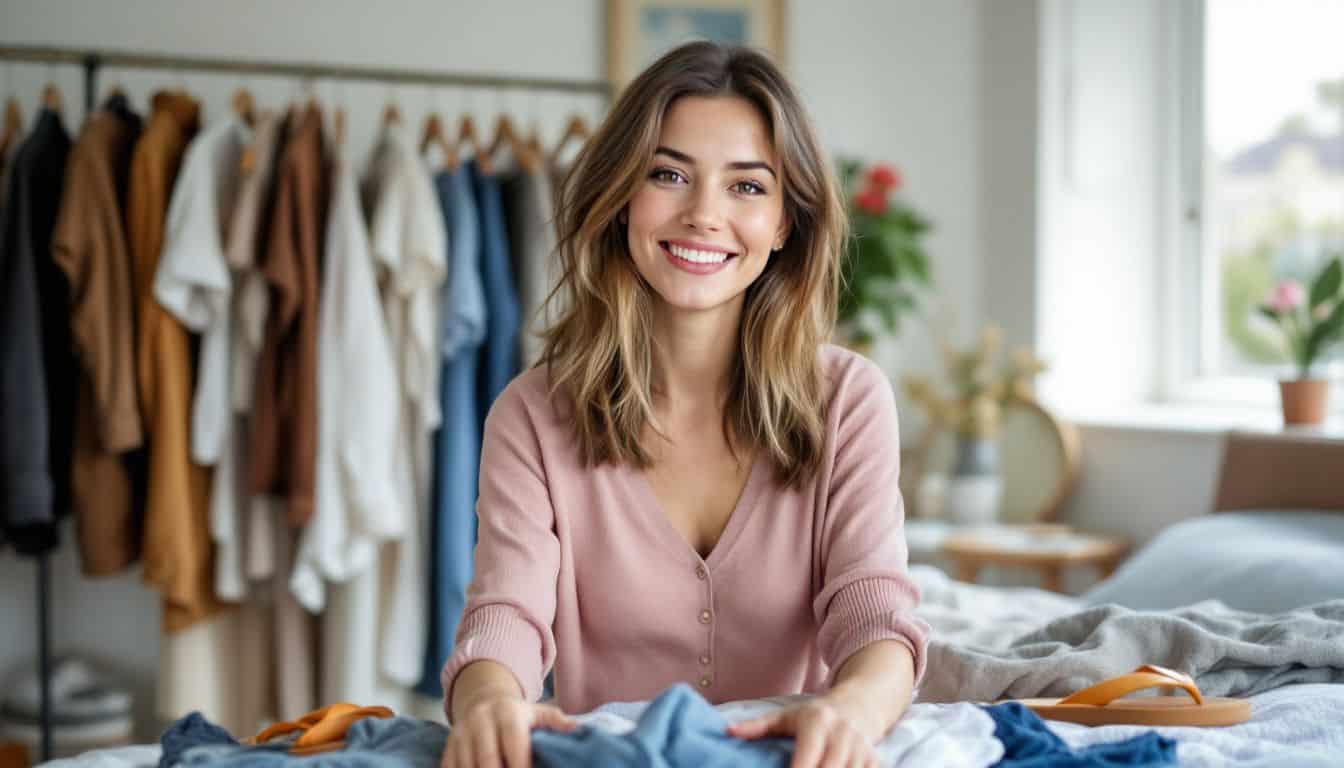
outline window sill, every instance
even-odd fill
[[[1318,438],[1333,441],[1344,441],[1344,413],[1335,408],[1322,425],[1307,427],[1285,427],[1279,408],[1199,404],[1186,402],[1139,403],[1098,406],[1067,406],[1053,409],[1060,417],[1082,428],[1155,432],[1202,435],[1218,434],[1235,430],[1252,431],[1298,437]]]

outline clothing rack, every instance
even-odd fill
[[[303,80],[358,80],[394,84],[457,86],[471,89],[545,91],[599,95],[609,104],[614,100],[614,85],[606,80],[546,78],[357,66],[274,60],[251,60],[157,54],[105,49],[80,49],[45,46],[0,46],[0,61],[81,65],[84,71],[83,102],[87,113],[95,108],[98,74],[102,67],[265,75],[297,78]],[[37,595],[42,761],[52,760],[50,680],[50,555],[44,552],[37,556]]]

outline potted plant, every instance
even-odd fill
[[[899,331],[901,318],[917,305],[913,286],[930,284],[929,260],[922,243],[923,236],[930,228],[930,223],[899,195],[903,181],[897,168],[884,164],[866,165],[858,160],[842,157],[838,162],[839,175],[851,224],[851,233],[842,261],[842,284],[839,300],[837,334],[841,343],[866,354],[875,338],[882,335],[894,335]]]
[[[1002,485],[998,472],[997,439],[1002,410],[1012,403],[1031,401],[1034,378],[1047,366],[1027,348],[1019,348],[1005,361],[999,362],[1002,334],[1000,328],[991,325],[984,330],[977,344],[967,350],[957,350],[945,339],[938,340],[951,389],[945,396],[927,377],[911,376],[903,379],[903,388],[908,398],[927,409],[930,430],[952,430],[956,437],[956,457],[947,489],[946,512],[956,522],[988,522],[996,516]]]
[[[1291,279],[1281,281],[1258,310],[1280,330],[1287,354],[1295,365],[1297,378],[1280,380],[1281,405],[1285,424],[1318,424],[1323,421],[1327,410],[1329,380],[1322,377],[1313,377],[1313,366],[1323,353],[1344,335],[1344,293],[1340,290],[1344,279],[1344,265],[1337,255],[1328,261],[1311,282],[1309,293],[1300,282]]]

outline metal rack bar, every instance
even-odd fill
[[[608,81],[516,76],[313,63],[289,61],[168,55],[114,50],[81,49],[41,46],[0,46],[0,59],[44,63],[67,63],[98,67],[120,67],[144,69],[178,70],[284,76],[308,79],[364,80],[383,83],[457,86],[485,89],[515,89],[529,91],[538,90],[596,94],[611,100],[611,86]]]

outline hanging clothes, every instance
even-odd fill
[[[280,501],[250,493],[251,417],[256,367],[264,345],[269,289],[257,258],[270,229],[276,192],[275,171],[291,121],[263,111],[254,117],[253,141],[241,160],[242,179],[224,253],[233,279],[230,301],[231,348],[228,377],[233,420],[216,468],[211,503],[212,534],[216,545],[216,589],[222,598],[240,601],[236,654],[239,658],[238,718],[250,732],[269,722],[306,711],[314,699],[313,621],[288,591],[293,533],[283,522]]]
[[[265,343],[259,365],[254,410],[251,474],[253,492],[284,497],[287,519],[295,527],[311,519],[316,452],[318,292],[320,264],[328,203],[328,175],[325,169],[320,111],[311,106],[301,115],[281,157],[274,212],[263,258],[263,269],[272,289]]]
[[[342,677],[351,694],[342,698],[406,709],[407,689],[419,681],[425,651],[427,627],[427,513],[429,490],[430,435],[442,418],[437,400],[438,356],[437,302],[446,271],[445,256],[446,234],[429,174],[407,129],[398,122],[384,126],[363,185],[363,197],[371,232],[370,243],[380,273],[382,309],[399,386],[394,496],[386,508],[389,523],[398,520],[402,538],[379,548],[376,566],[330,589],[326,627],[344,636],[328,640],[346,649],[342,660],[349,666]]]
[[[512,271],[507,228],[498,177],[481,173],[474,161],[469,164],[473,173],[483,246],[482,275],[487,307],[486,337],[481,354],[482,359],[478,385],[478,434],[482,434],[485,419],[495,399],[519,371],[518,335],[520,324],[520,310],[515,280]]]
[[[226,235],[236,214],[242,180],[241,161],[253,138],[249,127],[231,115],[204,130],[188,149],[170,204],[164,247],[154,282],[155,299],[189,330],[202,335],[191,414],[191,458],[197,464],[210,467],[220,462],[223,454],[231,451],[231,404],[229,399],[230,301],[232,281],[226,257]],[[243,613],[248,614],[249,629],[261,621],[254,605],[245,605],[194,625],[166,642],[160,673],[180,683],[170,686],[179,702],[171,707],[178,712],[187,707],[205,712],[235,727],[248,727],[264,716],[265,702],[252,686],[246,706],[242,700],[246,680],[244,654],[230,653],[255,637],[244,629]],[[192,539],[208,550],[220,537],[232,542],[231,531],[219,537],[212,506],[200,510],[201,518],[192,521]],[[227,595],[217,592],[216,597],[238,600],[244,588],[240,580],[225,582]],[[223,548],[230,561],[226,567],[237,570],[237,546]],[[218,587],[222,571],[217,567],[201,577]],[[247,658],[248,673],[255,673],[256,658]],[[254,641],[252,651],[264,651],[264,647]]]
[[[72,336],[81,370],[76,407],[72,468],[72,498],[82,570],[88,576],[116,574],[138,559],[141,547],[141,517],[134,505],[132,478],[122,456],[142,445],[143,433],[136,379],[134,311],[130,254],[125,222],[131,155],[142,129],[142,119],[128,108],[125,98],[119,95],[88,117],[71,154],[51,255],[70,283]]]
[[[341,146],[334,149],[333,192],[327,226],[318,346],[319,371],[317,460],[314,516],[302,532],[290,586],[300,603],[312,613],[320,613],[326,606],[326,581],[344,581],[373,567],[379,541],[403,536],[398,509],[388,515],[388,506],[394,502],[393,463],[397,461],[398,382],[385,329],[366,224],[360,207],[354,174]],[[327,654],[332,666],[344,665],[344,654]]]
[[[251,491],[269,499],[260,503],[283,507],[286,525],[277,526],[273,599],[277,602],[275,633],[280,717],[294,717],[315,707],[318,694],[316,650],[318,625],[297,602],[289,587],[300,529],[312,517],[317,428],[317,339],[320,305],[318,292],[329,195],[329,178],[321,113],[311,104],[300,111],[291,112],[286,139],[278,160],[271,217],[262,236],[261,267],[269,286],[268,308],[252,409]]]
[[[333,604],[328,607],[326,582],[378,584],[379,552],[383,541],[404,535],[405,512],[397,507],[392,463],[401,460],[398,425],[401,404],[398,379],[386,333],[367,228],[358,197],[354,173],[343,146],[335,147],[333,198],[328,224],[322,323],[319,339],[322,389],[319,394],[319,436],[315,517],[303,533],[290,587],[310,611],[329,609],[324,619],[321,700],[327,702],[358,700],[378,690],[376,654],[371,640],[377,637],[376,628],[348,626],[345,622],[371,618],[347,612],[357,601],[346,600],[351,590],[336,586]]]
[[[472,553],[475,543],[477,479],[481,435],[478,430],[477,386],[480,348],[485,336],[486,314],[485,297],[481,282],[481,249],[480,224],[469,168],[460,165],[456,170],[440,172],[434,179],[440,206],[449,231],[448,276],[439,302],[444,309],[441,337],[442,370],[439,392],[443,423],[434,436],[434,480],[431,511],[430,622],[424,670],[417,691],[441,699],[440,670],[451,653],[472,572]]]
[[[521,322],[520,341],[521,366],[527,368],[538,362],[542,349],[542,340],[538,333],[557,318],[544,311],[546,298],[558,278],[558,263],[554,257],[556,242],[553,220],[554,212],[550,175],[542,171],[522,171],[502,178],[502,190],[511,249],[511,267],[516,280]]]
[[[268,514],[250,514],[266,505],[254,504],[240,468],[247,466],[248,446],[247,415],[251,400],[250,386],[245,388],[246,400],[241,406],[236,372],[241,368],[252,372],[259,351],[266,304],[264,280],[255,267],[261,210],[271,183],[280,122],[270,112],[256,115],[252,129],[235,122],[232,129],[240,142],[220,157],[219,174],[231,174],[235,179],[215,186],[234,185],[230,209],[221,209],[221,220],[196,258],[208,261],[193,279],[189,268],[183,276],[199,295],[197,310],[205,310],[193,322],[204,332],[193,404],[193,455],[199,463],[214,464],[209,515],[211,536],[215,546],[215,592],[220,599],[232,602],[245,601],[254,594],[254,582],[270,578],[274,571],[274,523]],[[256,292],[260,290],[262,299],[258,306]]]
[[[270,229],[276,191],[275,170],[292,121],[265,111],[254,118],[253,144],[243,159],[243,179],[225,253],[233,278],[230,313],[232,349],[230,355],[230,400],[235,417],[231,441],[233,450],[225,450],[216,469],[211,501],[211,520],[217,548],[216,591],[226,599],[243,599],[250,583],[289,578],[276,572],[278,516],[269,500],[251,493],[250,464],[253,435],[252,416],[258,365],[264,344],[269,304],[269,288],[259,263],[265,235]]]
[[[14,159],[0,236],[0,516],[0,535],[20,553],[32,555],[48,552],[58,544],[58,522],[69,510],[72,431],[77,379],[69,323],[69,297],[67,281],[49,255],[71,143],[57,112],[44,108]]]
[[[138,306],[137,382],[141,399],[141,418],[148,436],[148,495],[144,526],[144,579],[163,593],[163,630],[171,634],[218,610],[211,586],[209,542],[198,539],[195,521],[205,519],[209,473],[191,462],[188,450],[192,380],[190,338],[187,330],[155,301],[152,288],[162,249],[169,198],[187,146],[198,130],[199,103],[180,92],[159,92],[153,97],[150,121],[133,152],[128,198],[128,228],[133,258],[136,299]]]

